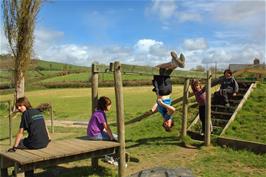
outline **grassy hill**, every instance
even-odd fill
[[[46,61],[33,59],[31,62],[28,70],[25,77],[26,81],[26,90],[32,89],[49,88],[60,88],[87,87],[90,85],[91,67],[77,66],[68,64],[53,62]],[[14,69],[14,63],[10,55],[0,55],[0,78],[1,80],[0,89],[13,89],[12,78],[12,72]],[[138,68],[140,73],[123,73],[124,86],[129,86],[150,85],[153,77],[152,74],[141,73],[141,71],[148,71],[152,68],[148,66],[134,66],[134,68]],[[172,79],[174,83],[182,83],[184,79],[179,79],[188,75],[193,76],[206,75],[202,72],[176,70],[174,71],[175,77]],[[113,75],[110,71],[105,73],[99,73],[99,82],[100,86],[113,86]],[[125,70],[129,70],[127,67],[131,67],[129,64],[128,66],[124,66]],[[107,68],[110,66],[103,66]]]

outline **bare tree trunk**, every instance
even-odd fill
[[[19,82],[16,78],[15,81],[15,91],[14,96],[13,107],[12,105],[13,109],[11,110],[15,111],[16,109],[15,104],[17,99],[23,97],[24,97],[25,85],[25,79],[23,73],[20,74],[20,78]]]
[[[2,0],[3,13],[4,21],[5,34],[8,40],[15,62],[15,70],[14,74],[15,80],[15,90],[14,97],[15,101],[19,98],[24,96],[24,77],[31,59],[32,52],[34,39],[34,33],[36,17],[39,11],[42,0]]]
[[[16,84],[16,94],[15,92],[16,98],[15,96],[16,100],[19,98],[23,97],[24,96],[24,92],[25,88],[24,89],[25,85],[24,87],[25,81],[24,76],[21,76],[21,78],[20,82]]]

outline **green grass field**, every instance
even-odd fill
[[[242,176],[247,177],[251,176],[264,177],[266,173],[266,155],[257,155],[251,152],[245,151],[236,151],[229,148],[224,148],[213,146],[209,147],[205,147],[199,142],[191,142],[197,148],[183,148],[179,135],[181,120],[181,107],[179,104],[174,119],[176,123],[171,133],[165,132],[162,127],[162,119],[160,115],[156,114],[148,118],[136,123],[125,126],[126,138],[126,150],[134,157],[139,159],[140,163],[129,162],[126,171],[127,174],[131,174],[143,169],[159,166],[170,168],[182,167],[186,168],[190,168],[195,176],[210,177],[229,177]],[[26,96],[28,96],[34,106],[45,102],[52,103],[56,120],[77,120],[88,121],[91,111],[91,90],[86,88],[80,89],[56,89],[32,91],[26,92]],[[259,123],[257,120],[258,115],[265,116],[265,91],[266,89],[265,84],[259,86],[251,96],[247,103],[239,114],[247,114],[251,118],[243,130],[241,126],[234,130],[232,127],[230,137],[233,131],[238,136],[239,132],[247,134],[250,137],[259,137],[259,139],[265,139],[265,125],[266,120],[264,117]],[[37,170],[38,176],[53,176],[54,172],[59,177],[86,176],[116,176],[116,168],[108,164],[100,162],[101,169],[96,171],[91,168],[88,159],[83,161],[73,162],[44,170]],[[151,91],[152,87],[124,87],[125,120],[129,120],[151,108],[155,100],[155,95]],[[55,134],[52,134],[52,140],[64,139],[86,135],[86,128],[55,127]],[[6,106],[1,103],[1,119],[0,123],[1,133],[1,148],[6,149],[8,146],[7,131],[8,123],[3,110]],[[115,101],[114,88],[99,88],[99,95],[105,95],[110,97],[113,102],[112,110],[107,114],[109,122],[115,122]],[[181,96],[183,86],[174,86],[172,97],[176,98]],[[16,133],[19,121],[19,114],[13,121],[13,136]],[[6,100],[11,99],[13,95],[1,95],[0,100]],[[238,116],[235,122],[242,119],[244,116]],[[111,129],[115,132],[116,128],[112,125]],[[255,103],[254,107],[248,106]]]
[[[235,120],[230,126],[225,135],[231,137],[246,140],[260,142],[266,144],[266,133],[265,135],[266,129],[266,84],[258,84],[257,87],[251,95],[250,97],[244,105],[242,109],[237,115]]]

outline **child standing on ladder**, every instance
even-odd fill
[[[195,96],[197,102],[199,106],[199,116],[202,126],[202,128],[200,134],[203,135],[204,135],[205,131],[205,113],[206,97],[206,91],[205,86],[203,89],[202,86],[199,80],[192,80],[191,85],[192,90]],[[212,123],[211,125],[211,133],[212,131]]]
[[[172,84],[169,76],[175,68],[179,67],[184,68],[185,57],[181,52],[180,57],[177,57],[177,54],[173,51],[172,50],[171,55],[172,59],[171,62],[161,64],[156,66],[160,68],[160,75],[154,75],[154,78],[152,82],[154,87],[153,90],[156,94],[157,98],[156,102],[152,108],[152,112],[154,112],[159,111],[163,118],[163,126],[166,132],[167,131],[171,131],[171,129],[174,124],[173,120],[173,116],[172,116],[175,111],[175,109],[171,104],[172,100],[170,95],[172,92]]]

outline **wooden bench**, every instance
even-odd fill
[[[88,158],[92,158],[92,166],[97,168],[98,164],[98,158],[107,154],[113,153],[119,149],[120,143],[109,141],[98,141],[88,140],[84,138],[78,138],[74,139],[64,140],[58,141],[54,141],[50,142],[46,148],[35,150],[24,149],[24,150],[17,149],[16,152],[0,152],[0,160],[1,176],[4,177],[8,175],[7,169],[10,167],[14,167],[14,176],[16,177],[18,172],[32,171],[36,168],[41,168],[74,161]]]

